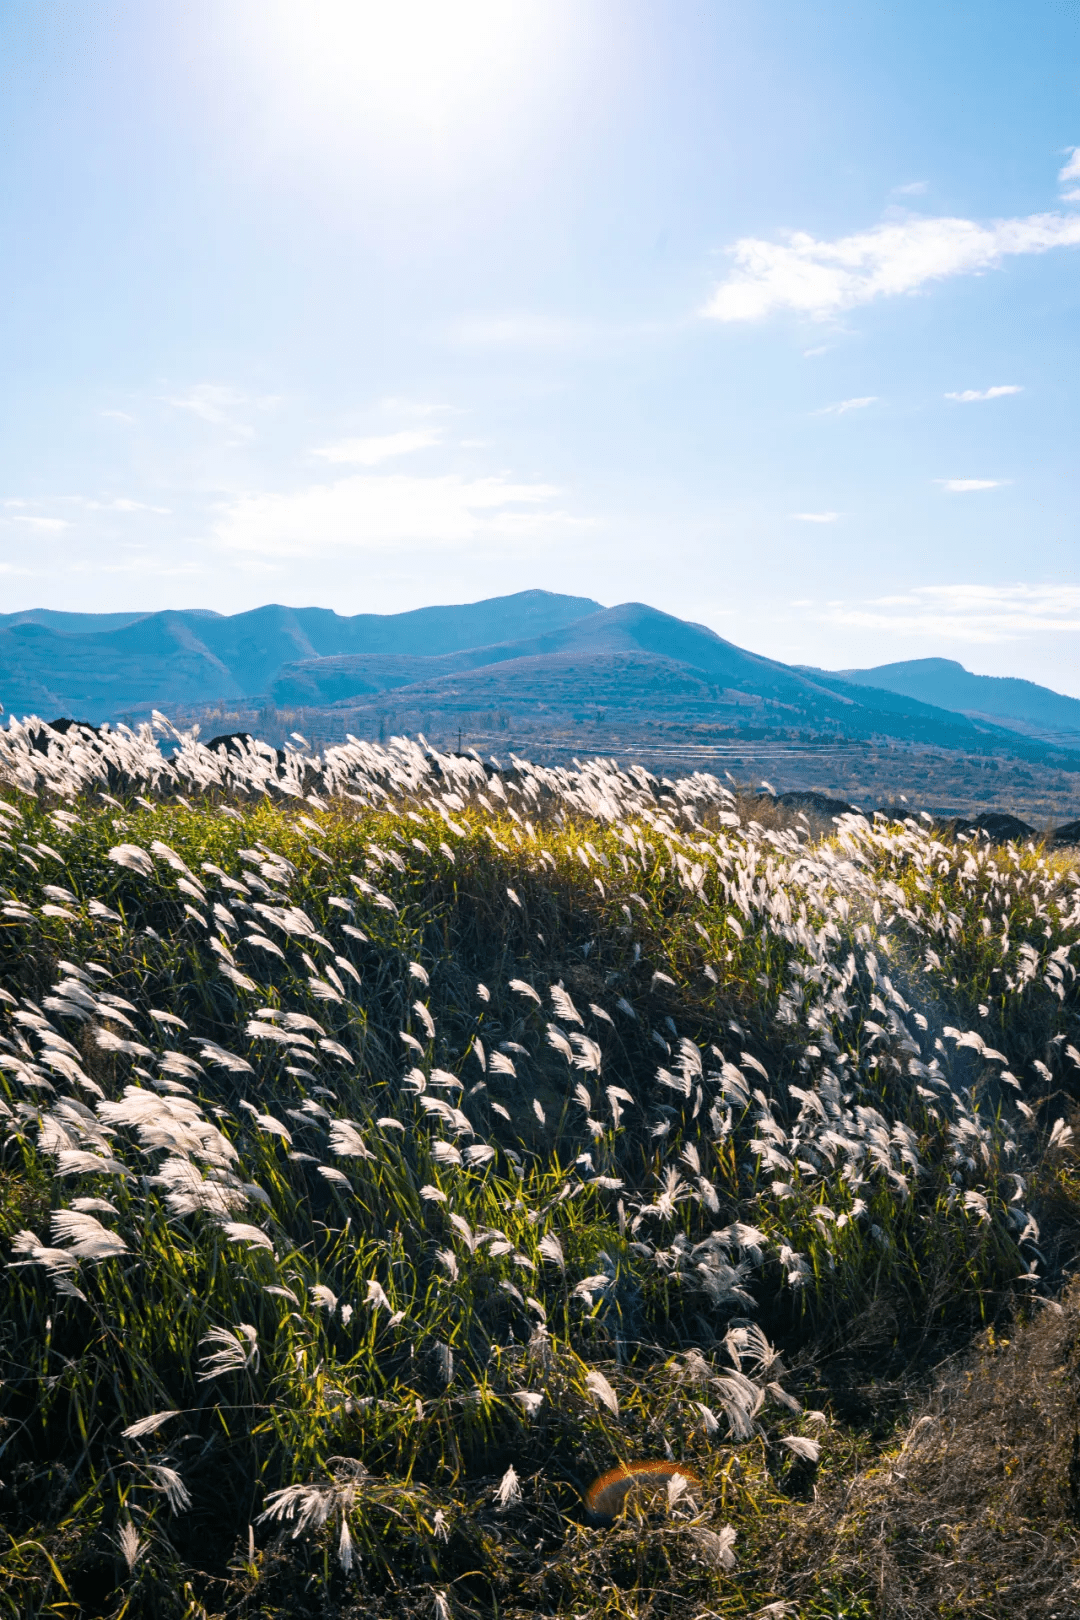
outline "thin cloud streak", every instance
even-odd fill
[[[834,511],[826,511],[818,513],[801,512],[791,514],[792,520],[819,524],[828,524],[836,521],[841,514]]]
[[[1019,583],[1000,586],[968,584],[923,586],[904,594],[870,599],[862,602],[830,602],[810,616],[828,624],[923,638],[939,644],[947,640],[985,644],[1020,641],[1030,636],[1080,633],[1080,585],[1033,585]]]
[[[813,413],[815,415],[842,415],[854,410],[864,409],[879,401],[877,396],[865,396],[852,398],[826,406]]]
[[[1020,385],[996,385],[981,391],[972,389],[956,392],[948,392],[944,396],[947,400],[963,403],[992,400],[1022,393],[1024,388]]]
[[[790,232],[781,243],[743,237],[729,251],[734,264],[733,273],[716,287],[702,312],[706,318],[727,322],[754,321],[785,309],[820,321],[880,298],[911,294],[936,281],[995,268],[1010,256],[1044,253],[1054,248],[1080,246],[1080,214],[1046,213],[982,224],[961,218],[921,218],[885,223],[833,241],[818,240],[804,232]]]
[[[344,440],[316,449],[313,454],[331,463],[373,467],[389,459],[432,447],[440,442],[441,434],[435,430],[400,430],[391,434]]]
[[[1008,481],[983,479],[939,479],[935,481],[948,493],[968,493],[984,491],[1004,487]]]
[[[174,409],[189,413],[209,425],[226,429],[241,439],[250,440],[254,438],[254,429],[248,424],[237,419],[236,411],[245,406],[265,411],[279,404],[279,396],[250,396],[230,387],[216,384],[199,384],[180,395],[162,396],[162,402]]]
[[[315,557],[389,550],[402,546],[453,547],[493,540],[532,540],[549,531],[583,521],[551,507],[559,491],[551,485],[515,483],[501,476],[467,480],[455,475],[422,477],[359,475],[293,492],[252,492],[223,504],[212,534],[217,544],[230,551],[281,557]]]

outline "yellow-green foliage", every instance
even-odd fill
[[[0,1598],[12,1615],[385,1614],[748,1614],[786,1596],[769,1544],[817,1472],[857,1467],[868,1445],[807,1368],[876,1310],[889,1312],[894,1349],[985,1321],[1020,1274],[1037,1294],[1053,1284],[1057,1236],[1074,1208],[1070,1115],[1079,1067],[1073,962],[1080,912],[1075,871],[1037,849],[942,843],[920,828],[845,818],[826,841],[741,819],[734,799],[708,777],[668,786],[596,763],[578,772],[539,772],[517,760],[506,778],[408,745],[286,765],[215,762],[186,738],[187,777],[146,774],[147,739],[112,759],[107,796],[71,752],[21,756],[0,812],[0,1081],[5,1139],[0,1175],[3,1510]],[[698,1483],[659,1502],[638,1495],[613,1529],[586,1523],[581,1492],[606,1467],[645,1456],[674,1457]],[[874,1614],[876,1598],[847,1569],[836,1588],[798,1597],[806,1615]]]

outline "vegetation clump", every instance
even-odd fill
[[[1071,1614],[1078,1610],[1076,1305],[1055,1299],[1076,1255],[1080,875],[1063,855],[849,814],[820,836],[796,813],[764,824],[712,776],[669,782],[598,759],[565,771],[441,754],[408,740],[281,753],[241,737],[210,750],[161,720],[136,732],[0,731],[0,1291],[1,1601],[11,1615],[208,1616],[867,1616]]]

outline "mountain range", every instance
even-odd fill
[[[400,614],[343,616],[327,609],[271,605],[231,616],[200,609],[142,614],[67,614],[44,609],[0,616],[0,699],[9,713],[65,714],[96,722],[145,716],[152,707],[176,711],[211,705],[261,702],[281,708],[368,708],[385,693],[410,713],[458,714],[526,704],[571,719],[584,705],[627,714],[657,713],[835,737],[884,737],[949,747],[1037,754],[1044,749],[1080,751],[1080,701],[1025,681],[973,675],[952,660],[929,659],[835,672],[789,665],[751,653],[700,626],[633,602],[609,608],[588,598],[529,591],[464,605],[423,608]]]
[[[1080,738],[1080,701],[1024,679],[974,675],[956,661],[942,658],[926,658],[862,669],[841,670],[837,672],[846,682],[884,689],[925,702],[1033,735],[1062,741],[1074,746]]]

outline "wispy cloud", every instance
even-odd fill
[[[944,397],[949,400],[963,403],[992,400],[998,398],[1019,394],[1023,389],[1021,385],[996,385],[981,391],[972,389],[956,392],[947,392]]]
[[[1043,253],[1057,247],[1080,246],[1080,215],[1048,213],[982,224],[961,218],[918,218],[881,224],[865,231],[830,241],[818,240],[806,233],[792,232],[779,242],[744,237],[729,250],[735,266],[730,276],[716,287],[702,314],[724,322],[757,320],[779,310],[789,310],[821,320],[882,297],[914,293],[929,283],[998,266],[1009,256]]]
[[[1001,480],[977,479],[939,479],[935,481],[948,493],[967,493],[983,491],[1003,487],[1009,481]]]
[[[69,522],[64,519],[53,517],[24,514],[19,513],[12,516],[9,521],[22,524],[42,532],[60,532],[70,527]]]
[[[428,448],[438,443],[441,437],[439,431],[418,429],[401,431],[385,435],[344,440],[316,449],[313,454],[331,463],[372,467],[392,458]]]
[[[828,524],[836,521],[841,514],[834,511],[816,512],[806,512],[793,513],[790,515],[792,520],[817,524]]]
[[[825,604],[816,616],[828,622],[877,631],[924,637],[941,643],[948,640],[998,644],[1034,635],[1080,632],[1080,585],[1031,585],[1020,583],[999,586],[964,584],[917,587],[903,595],[887,596],[856,602],[836,602]]]
[[[1067,187],[1073,182],[1080,181],[1080,147],[1068,148],[1069,154],[1066,162],[1059,172],[1058,178],[1060,186]],[[1062,193],[1065,201],[1080,201],[1080,189],[1068,189]]]
[[[905,184],[899,185],[893,188],[893,195],[920,195],[925,194],[928,189],[928,183],[925,181],[914,181]]]
[[[31,509],[58,505],[69,512],[72,508],[87,512],[148,513],[156,515],[170,515],[170,509],[124,497],[96,498],[79,495],[58,495],[47,501],[10,498],[0,503],[13,514],[8,521],[21,522],[41,529],[57,531],[71,526],[70,519]]]
[[[826,406],[813,413],[815,415],[842,415],[854,410],[864,409],[877,402],[877,396],[863,396],[849,399]]]
[[[209,425],[226,429],[241,439],[248,440],[254,438],[254,429],[246,422],[240,419],[239,413],[246,409],[269,410],[279,403],[278,396],[251,396],[230,387],[216,384],[199,384],[179,395],[163,396],[163,402],[171,407],[191,414]]]
[[[467,317],[454,326],[451,336],[458,342],[468,346],[486,347],[559,348],[577,344],[596,335],[594,328],[584,321],[524,313]]]
[[[119,497],[109,500],[81,499],[77,502],[88,511],[113,511],[123,513],[136,513],[143,512],[159,515],[170,515],[171,509],[123,497]]]
[[[128,413],[118,409],[103,409],[98,413],[104,418],[115,420],[130,425],[135,423],[136,418]]]
[[[450,414],[452,407],[439,403],[409,398],[404,396],[387,396],[379,402],[380,409],[389,414],[410,417],[426,417]]]
[[[578,521],[551,506],[559,491],[550,485],[515,483],[501,476],[467,480],[454,475],[423,478],[398,475],[356,476],[291,492],[247,493],[224,504],[213,532],[217,543],[231,550],[267,556],[314,556],[387,549],[404,545],[451,546],[490,538],[502,541],[531,538],[544,529]]]

